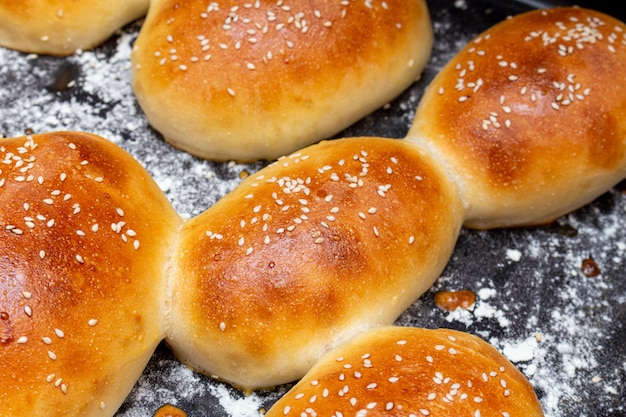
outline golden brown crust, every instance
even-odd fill
[[[174,257],[171,325],[167,339],[178,357],[200,371],[217,376],[246,389],[266,387],[295,380],[307,370],[323,352],[354,334],[376,325],[389,324],[432,284],[446,264],[455,242],[463,215],[456,192],[429,159],[405,141],[379,138],[353,138],[320,143],[282,159],[249,178],[213,207],[184,225]]]
[[[429,87],[421,102],[408,137],[422,147],[433,151],[460,185],[462,197],[468,208],[466,226],[481,228],[546,223],[589,202],[626,176],[626,86],[616,75],[626,73],[626,26],[613,18],[590,10],[571,7],[532,11],[504,21],[475,38],[446,65]]]
[[[469,334],[446,329],[432,330],[403,327],[382,327],[361,334],[325,356],[308,372],[306,376],[269,410],[267,417],[285,417],[305,415],[344,416],[429,416],[446,417],[469,416],[492,417],[512,416],[539,417],[543,415],[539,401],[528,380],[498,351],[480,338]]]
[[[245,5],[231,0],[214,7],[201,2],[182,2],[175,0],[162,0],[154,3],[136,41],[133,56],[133,84],[136,95],[150,122],[174,145],[202,157],[239,160],[274,159],[332,135],[391,100],[419,77],[429,57],[432,44],[432,30],[427,8],[423,0],[353,1],[349,2],[275,1],[261,0]]]
[[[0,405],[3,415],[53,416],[84,415],[112,416],[132,387],[164,333],[163,289],[165,285],[165,259],[180,221],[163,194],[139,164],[119,148],[102,138],[82,133],[60,132],[0,140],[0,231],[3,235],[0,256],[0,371],[3,378],[0,393]]]
[[[147,12],[149,0],[30,0],[15,1],[11,0],[0,0],[0,45],[24,52],[64,56],[72,54],[76,51],[89,49],[103,42],[124,25],[143,16]]]

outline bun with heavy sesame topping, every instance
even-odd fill
[[[77,0],[24,0],[20,1],[8,0],[0,0],[0,45],[24,52],[63,56],[72,54],[78,50],[85,50],[99,45],[125,24],[144,16],[147,11],[150,0]]]
[[[427,6],[423,0],[368,0],[327,2],[251,0],[248,4],[234,1],[215,2],[156,0],[152,5],[135,45],[133,56],[133,85],[136,96],[150,123],[173,145],[200,157],[218,160],[271,160],[333,135],[394,98],[418,79],[430,55],[433,37]]]
[[[544,415],[535,392],[526,377],[492,346],[478,337],[465,333],[446,329],[432,330],[404,327],[381,327],[359,335],[322,357],[300,382],[279,400],[267,413],[266,417],[285,417],[307,415],[340,416],[420,416],[454,417],[461,416],[484,417],[506,417],[510,416],[539,417]]]
[[[89,134],[61,132],[0,140],[0,222],[2,234],[0,249],[0,373],[0,414],[4,416],[112,416],[129,393],[164,334],[165,311],[164,290],[166,283],[165,265],[169,247],[181,221],[163,194],[141,166],[129,155],[107,140]]]
[[[483,228],[547,223],[589,202],[626,177],[626,85],[617,74],[626,74],[626,25],[612,17],[586,9],[569,7],[532,11],[501,22],[474,39],[453,58],[431,83],[420,103],[407,139],[433,155],[460,186],[461,197],[467,208],[466,227]]]
[[[323,142],[281,159],[245,180],[239,187],[205,212],[184,224],[171,268],[172,284],[170,323],[167,340],[177,357],[194,369],[220,378],[245,390],[269,387],[295,380],[303,375],[323,353],[354,335],[371,327],[390,324],[431,285],[446,265],[459,233],[463,211],[456,192],[435,163],[406,141],[380,138],[353,138]]]

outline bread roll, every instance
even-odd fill
[[[453,417],[462,416],[485,417],[521,416],[526,417],[541,417],[543,413],[537,397],[527,378],[493,347],[478,337],[465,333],[446,329],[432,330],[404,327],[382,327],[362,334],[324,356],[297,385],[271,407],[266,417],[284,417],[310,415],[331,416],[421,416]]]
[[[0,0],[0,45],[6,47],[29,53],[46,54],[62,56],[73,54],[75,51],[93,48],[106,40],[118,29],[128,23],[145,15],[151,0],[20,0]]]
[[[195,370],[215,376],[245,390],[268,387],[296,380],[304,374],[324,352],[350,337],[371,327],[391,324],[417,297],[428,289],[444,268],[456,241],[463,215],[456,191],[431,160],[405,141],[379,138],[352,138],[322,142],[280,160],[246,179],[240,186],[202,214],[185,223],[173,255],[171,309],[167,341],[178,358]]]
[[[540,224],[549,222],[589,202],[610,188],[626,176],[626,86],[619,74],[626,74],[626,26],[612,17],[587,9],[568,7],[532,11],[504,21],[476,37],[445,66],[428,88],[419,105],[408,139],[430,153],[459,185],[467,212],[466,227],[480,228]]]
[[[133,54],[133,89],[150,123],[173,145],[200,157],[218,160],[272,160],[335,134],[396,97],[420,76],[431,52],[433,37],[429,14],[424,0],[405,0],[330,2],[291,2],[260,0],[242,3],[233,0],[216,3],[192,1],[155,0],[152,5],[136,42]]]
[[[137,162],[110,142],[96,136],[82,133],[59,132],[12,139],[0,139],[0,228],[2,233],[0,255],[0,414],[4,416],[112,416],[130,391],[164,334],[166,259],[176,231],[181,221],[159,189]]]

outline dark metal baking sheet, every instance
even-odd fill
[[[397,324],[432,328],[447,327],[478,334],[496,346],[527,375],[536,388],[548,417],[625,416],[626,378],[626,183],[622,183],[589,205],[545,227],[486,231],[463,230],[451,259],[440,280],[399,318]],[[126,149],[149,170],[180,214],[187,217],[199,214],[237,185],[242,175],[260,170],[265,163],[243,164],[205,162],[169,147],[147,124],[131,93],[129,53],[141,21],[127,26],[100,48],[65,58],[26,55],[0,48],[0,134],[7,137],[56,129],[83,130],[103,135]],[[425,86],[449,59],[473,36],[508,16],[538,7],[575,4],[567,1],[428,0],[436,36],[432,58],[421,79],[396,100],[336,136],[368,135],[401,138],[406,134]],[[290,386],[284,386],[246,396],[233,388],[192,372],[175,360],[165,345],[160,345],[132,393],[119,411],[118,417],[150,416],[166,402],[178,406],[192,416],[257,416],[271,406]],[[474,309],[450,313],[437,309],[432,298],[437,291],[469,289],[478,295]],[[620,2],[598,0],[574,3],[600,10],[626,21]],[[585,275],[583,261],[593,258],[602,272],[594,277]],[[625,75],[616,74],[622,83]]]

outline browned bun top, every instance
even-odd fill
[[[137,40],[133,54],[133,84],[136,95],[150,122],[173,144],[203,158],[240,160],[274,159],[336,133],[395,97],[419,77],[430,55],[433,38],[428,10],[423,0],[370,0],[322,2],[257,0],[246,3],[235,1],[211,2],[160,0],[153,3]]]
[[[446,65],[429,87],[420,104],[408,139],[433,152],[459,184],[463,199],[468,208],[466,225],[470,227],[497,227],[549,222],[564,214],[589,202],[626,176],[626,86],[621,75],[626,74],[626,26],[612,17],[587,9],[569,7],[532,11],[506,20],[476,37]]]
[[[432,330],[404,327],[381,327],[362,334],[321,358],[304,378],[277,402],[267,413],[267,417],[284,417],[308,415],[333,416],[377,416],[498,417],[509,416],[538,417],[543,415],[539,401],[527,378],[492,346],[476,336],[447,329]]]
[[[113,144],[97,136],[80,133],[61,132],[0,140],[0,234],[0,376],[0,415],[33,416],[113,415],[132,387],[164,333],[163,291],[166,250],[180,221],[161,192],[139,164]]]
[[[103,42],[125,24],[143,16],[147,11],[150,0],[20,0],[0,0],[0,45],[24,52],[57,55],[69,55],[78,50],[90,49]]]
[[[353,138],[319,143],[283,159],[248,178],[236,189],[203,214],[185,223],[179,240],[172,269],[172,314],[167,339],[178,357],[195,369],[217,376],[245,389],[268,387],[300,378],[323,352],[354,334],[375,325],[389,324],[432,284],[447,262],[459,231],[462,211],[454,190],[433,163],[404,141],[378,138]]]

